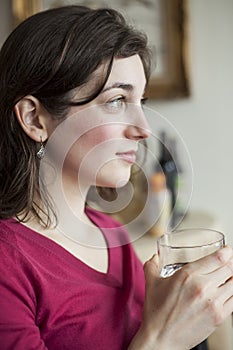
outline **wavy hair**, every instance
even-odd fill
[[[24,21],[12,32],[2,47],[0,54],[0,196],[0,218],[5,219],[24,214],[20,221],[27,221],[31,213],[46,227],[50,226],[55,212],[45,186],[39,187],[39,161],[36,156],[38,149],[38,144],[24,133],[17,120],[14,110],[14,106],[20,99],[29,94],[35,96],[53,117],[61,121],[65,118],[71,106],[76,105],[83,105],[93,100],[101,92],[110,74],[113,59],[127,57],[138,54],[142,60],[147,80],[150,74],[151,53],[148,47],[146,36],[129,25],[120,13],[110,8],[92,9],[82,6],[66,6],[37,13]],[[91,76],[99,66],[104,63],[108,64],[106,72],[90,95],[79,101],[72,101],[72,90],[77,89],[89,81]],[[38,205],[35,199],[38,195],[44,205]]]

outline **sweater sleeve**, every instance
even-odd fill
[[[26,259],[17,248],[0,238],[0,328],[1,350],[8,350],[12,349],[19,350],[46,350],[47,348],[41,338],[39,329],[36,323],[36,298],[32,282],[35,277],[26,260]]]

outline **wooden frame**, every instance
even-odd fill
[[[123,9],[124,14],[128,14],[129,10],[136,8],[136,6],[141,5],[143,10],[148,5],[148,15],[150,15],[150,25],[143,29],[143,24],[140,29],[144,30],[148,36],[153,35],[155,31],[159,32],[159,38],[160,44],[157,49],[156,56],[161,59],[156,71],[156,61],[155,54],[153,59],[155,68],[150,80],[146,95],[151,99],[171,99],[185,97],[189,96],[189,84],[187,74],[187,48],[186,31],[187,21],[185,8],[186,0],[119,0],[117,4],[117,9]],[[49,7],[48,3],[58,5],[74,3],[92,5],[96,7],[106,4],[103,0],[78,0],[74,1],[58,0],[51,1],[45,0],[12,0],[12,7],[14,20],[14,24],[17,24],[32,14]],[[139,23],[141,13],[139,8],[138,12],[129,18],[134,22]],[[159,15],[151,16],[152,8],[156,3],[159,10]],[[115,0],[111,3],[109,0],[108,5],[116,8]],[[159,70],[159,74],[155,73]]]
[[[162,23],[162,39],[164,43],[164,51],[163,53],[164,67],[161,77],[152,76],[148,92],[148,97],[158,99],[167,99],[184,97],[188,97],[190,94],[189,87],[187,59],[187,18],[185,5],[187,1],[183,0],[163,0],[162,13],[163,20]]]

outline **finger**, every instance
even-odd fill
[[[150,281],[155,281],[156,279],[156,278],[160,277],[159,268],[159,258],[157,254],[154,254],[151,259],[147,261],[146,262],[144,265],[144,272],[147,285],[148,284],[150,284]]]
[[[211,278],[212,283],[217,287],[222,285],[223,284],[229,279],[233,276],[233,258],[229,260],[228,261],[225,265],[210,273],[209,275]]]
[[[223,266],[232,258],[233,258],[233,251],[231,247],[227,246],[223,248],[222,248],[215,252],[198,260],[191,263],[190,264],[190,268],[196,272],[200,273],[201,274],[208,274],[214,271]]]
[[[233,298],[233,277],[229,279],[228,279],[226,283],[225,283],[220,287],[219,288],[220,296],[220,300],[223,302],[221,303],[225,303],[229,301],[229,299]]]
[[[230,316],[233,312],[233,297],[230,297],[224,304],[223,308],[224,312],[224,317]]]

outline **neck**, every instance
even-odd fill
[[[51,182],[46,188],[53,201],[53,203],[57,217],[57,224],[52,225],[52,228],[47,229],[42,226],[32,214],[30,220],[24,224],[36,231],[45,235],[50,236],[54,239],[54,234],[61,234],[70,240],[84,246],[95,247],[100,247],[102,248],[106,246],[106,242],[102,235],[99,234],[99,230],[86,214],[85,211],[86,196],[89,189],[89,186],[82,186],[75,181],[70,177],[63,177],[61,186],[55,182]],[[47,218],[41,210],[40,215],[45,222]],[[39,204],[39,200],[35,201]]]
[[[89,186],[86,186],[82,185],[76,181],[75,182],[69,179],[69,178],[67,179],[63,179],[63,183],[62,200],[64,200],[59,203],[58,207],[60,207],[60,214],[65,213],[72,216],[74,215],[80,220],[85,223],[90,224],[90,221],[85,212],[86,200],[87,194],[89,190]],[[64,206],[65,206],[65,210],[63,211]]]

